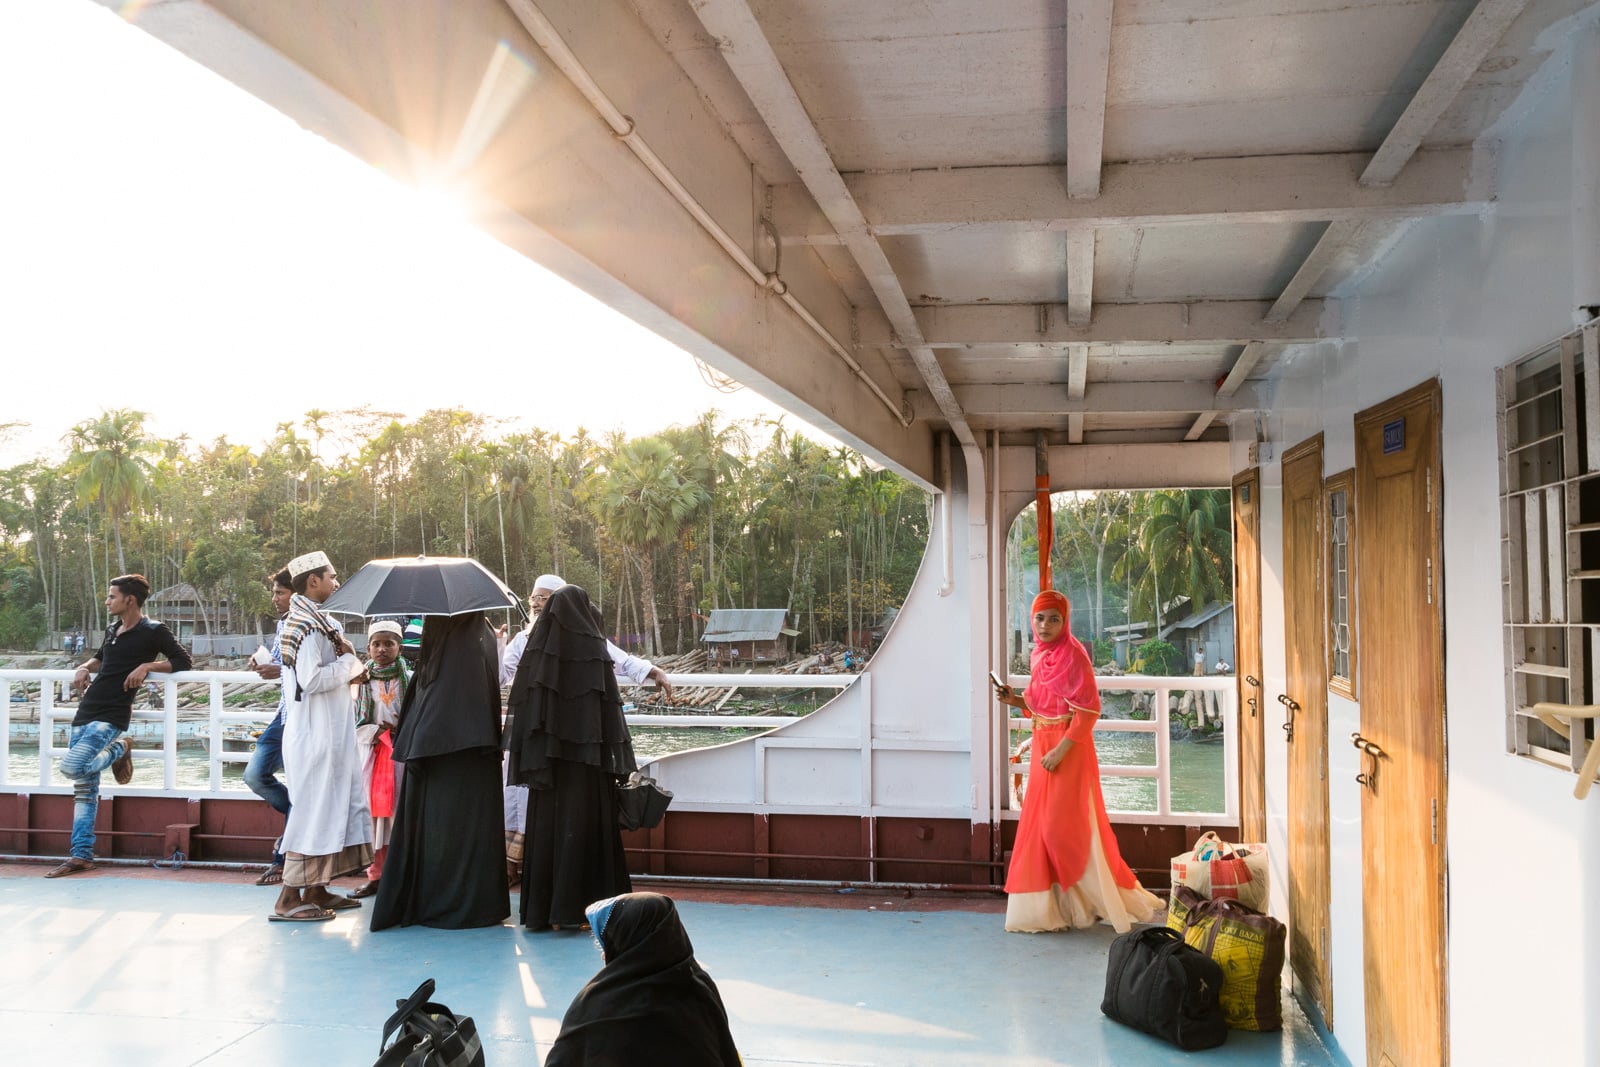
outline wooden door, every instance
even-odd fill
[[[1356,543],[1361,686],[1362,772],[1376,777],[1361,787],[1367,1063],[1387,1067],[1435,1067],[1447,1061],[1445,998],[1445,722],[1443,681],[1441,395],[1438,381],[1431,381],[1356,416],[1356,499],[1361,509],[1361,534]]]
[[[1266,841],[1264,785],[1264,717],[1267,710],[1262,706],[1261,583],[1259,540],[1259,471],[1253,468],[1236,475],[1232,484],[1233,545],[1236,643],[1233,661],[1237,678],[1240,828],[1240,840],[1248,842]]]
[[[1332,1010],[1329,953],[1330,850],[1327,769],[1327,695],[1322,518],[1322,438],[1320,434],[1285,452],[1282,463],[1284,506],[1284,582],[1286,665],[1285,688],[1277,707],[1288,741],[1288,816],[1289,946],[1291,967],[1304,1000],[1321,1011],[1324,1025],[1332,1029]]]

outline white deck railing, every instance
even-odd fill
[[[163,763],[163,786],[159,791],[102,783],[102,788],[128,793],[174,792],[188,795],[194,788],[178,786],[178,746],[182,739],[178,702],[178,686],[206,685],[209,690],[206,719],[187,717],[184,721],[206,724],[209,768],[208,790],[221,793],[224,765],[248,763],[250,752],[227,752],[225,735],[228,725],[266,726],[276,712],[259,707],[233,711],[225,704],[224,687],[257,687],[263,689],[263,705],[276,705],[279,683],[246,671],[191,671],[178,674],[152,674],[149,681],[161,691],[161,708],[134,709],[130,724],[160,723],[160,747],[136,748],[133,756],[141,763],[159,758]],[[36,686],[39,693],[38,723],[40,760],[38,774],[25,783],[45,791],[69,792],[69,784],[51,779],[54,761],[66,755],[69,748],[55,744],[55,730],[70,723],[76,712],[76,701],[60,699],[73,679],[74,671],[0,669],[0,696],[7,711],[7,729],[0,731],[0,789],[25,784],[9,780],[10,748],[9,710],[19,686]],[[858,675],[685,674],[668,676],[675,686],[724,686],[742,689],[841,689],[849,686]],[[798,716],[748,716],[683,713],[636,713],[625,716],[630,727],[652,726],[771,729],[797,721]]]
[[[1179,817],[1192,822],[1236,824],[1238,815],[1238,774],[1236,677],[1229,675],[1209,675],[1197,676],[1099,675],[1096,679],[1099,692],[1153,692],[1149,719],[1099,719],[1096,732],[1150,734],[1154,737],[1155,761],[1154,765],[1131,765],[1100,762],[1103,777],[1152,778],[1156,784],[1156,806],[1153,812],[1109,809],[1116,822],[1163,824]],[[1221,719],[1223,762],[1224,810],[1219,812],[1174,811],[1172,804],[1171,721],[1170,706],[1172,693],[1193,692],[1216,692]],[[1007,721],[1008,737],[1032,732],[1032,720],[1011,714]],[[1027,676],[1012,676],[1008,681],[1020,691],[1028,682]],[[1026,760],[1018,762],[1016,773],[1027,776]],[[1019,745],[1011,740],[1010,751],[1017,752]]]
[[[1155,811],[1116,811],[1116,822],[1169,822],[1175,817],[1227,823],[1236,820],[1238,810],[1235,679],[1230,676],[1165,677],[1159,676],[1098,676],[1101,692],[1144,691],[1154,695],[1149,720],[1101,719],[1095,728],[1101,732],[1148,733],[1154,737],[1154,765],[1101,764],[1103,776],[1155,779],[1156,785]],[[191,671],[180,674],[151,676],[162,695],[160,708],[138,709],[132,713],[132,723],[159,723],[160,746],[134,750],[137,761],[162,761],[162,788],[117,787],[106,781],[102,788],[128,793],[193,795],[194,787],[178,785],[178,748],[181,737],[177,686],[207,685],[206,718],[209,793],[222,793],[224,765],[248,763],[250,753],[226,751],[226,728],[233,725],[265,726],[273,714],[259,707],[235,711],[226,705],[224,687],[260,687],[264,702],[275,703],[277,681],[265,681],[249,671]],[[56,727],[69,724],[76,711],[76,701],[59,699],[71,682],[73,671],[0,669],[0,695],[7,710],[8,729],[0,732],[0,788],[33,787],[45,792],[67,792],[70,785],[52,780],[53,764],[69,751],[54,741]],[[1169,699],[1172,692],[1216,691],[1222,719],[1225,811],[1217,812],[1173,811]],[[10,751],[9,711],[13,694],[26,685],[38,688],[39,767],[27,783],[10,781],[8,767]],[[670,674],[674,686],[724,686],[745,689],[842,689],[852,684],[859,675],[705,674]],[[798,717],[714,715],[689,713],[637,713],[626,716],[631,727],[775,728],[797,721]],[[1031,720],[1007,717],[1008,754],[1017,749],[1013,736],[1031,732]],[[1026,686],[1026,676],[1012,676],[1013,685]]]

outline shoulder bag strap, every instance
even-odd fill
[[[384,1024],[380,1045],[380,1053],[388,1046],[391,1036],[410,1018],[418,1011],[435,991],[435,982],[431,977],[424,980],[408,998],[396,1001],[397,1009]]]

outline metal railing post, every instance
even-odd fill
[[[177,683],[169,673],[163,685],[163,789],[172,790],[176,789],[178,744]]]
[[[222,783],[222,763],[221,756],[224,750],[223,725],[222,715],[223,705],[223,688],[221,682],[214,679],[209,684],[209,723],[207,748],[208,754],[208,771],[209,789],[213,792],[221,791]]]
[[[9,784],[9,745],[11,698],[13,681],[8,677],[0,677],[0,697],[4,698],[6,714],[5,730],[0,732],[0,788]]]
[[[1156,713],[1153,719],[1156,723],[1155,742],[1157,775],[1156,780],[1156,815],[1161,816],[1171,815],[1170,715],[1169,711],[1170,689],[1158,687],[1155,691]]]
[[[47,686],[41,679],[40,691],[38,751],[39,755],[39,785],[46,788],[50,783],[50,772],[55,752],[54,747],[54,685]],[[9,707],[7,728],[9,732]]]

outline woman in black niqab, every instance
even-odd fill
[[[633,893],[593,904],[588,911],[605,959],[604,967],[575,997],[564,1018],[560,1032],[545,1062],[546,1067],[592,1067],[648,1064],[652,1067],[739,1067],[740,1060],[728,1026],[728,1016],[714,981],[694,959],[692,946],[671,899],[655,893]]]
[[[500,701],[497,640],[482,612],[450,617],[430,616],[424,622],[420,661],[403,701],[394,747],[394,760],[403,765],[388,858],[374,903],[371,929],[415,924],[454,929],[497,925],[509,915],[502,822],[503,801],[499,769]]]
[[[585,590],[569,584],[553,593],[532,629],[510,690],[511,721],[506,736],[509,782],[529,786],[521,891],[521,920],[528,928],[582,927],[588,903],[631,891],[617,817],[616,784],[637,768],[612,664]]]

